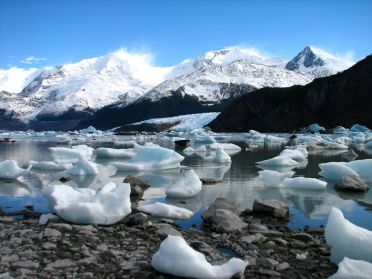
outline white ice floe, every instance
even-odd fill
[[[218,147],[215,151],[211,152],[210,156],[204,157],[204,160],[212,162],[221,163],[231,163],[231,158],[227,152],[225,151],[220,147]]]
[[[328,279],[371,279],[372,271],[372,263],[366,262],[367,261],[355,260],[351,259],[347,257],[345,257],[338,265],[338,269],[336,273],[329,277]]]
[[[195,149],[191,147],[188,147],[184,149],[183,152],[185,154],[188,156],[192,155],[195,151]]]
[[[262,161],[256,163],[263,166],[282,167],[286,167],[297,166],[301,163],[302,163],[306,162],[308,154],[306,148],[301,146],[291,149],[290,148],[284,149],[278,156]]]
[[[320,175],[328,179],[338,181],[342,176],[349,175],[355,175],[359,177],[367,182],[372,182],[372,159],[366,159],[362,160],[357,160],[350,162],[331,162],[319,164],[321,170]]]
[[[207,134],[204,134],[196,136],[194,141],[197,143],[207,144],[211,144],[216,143],[216,140],[214,138]]]
[[[52,161],[40,161],[42,162],[32,161],[33,160],[29,161],[28,166],[32,166],[33,171],[34,170],[36,169],[38,170],[57,171],[63,171],[69,168],[71,168],[72,164],[68,163],[56,163]]]
[[[182,198],[186,198],[195,196],[200,192],[202,187],[202,183],[199,178],[197,174],[192,169],[187,171],[184,175],[171,186],[166,190],[166,195],[169,197]]]
[[[204,145],[202,145],[200,146],[193,151],[196,153],[206,153],[207,151],[206,146]]]
[[[58,163],[74,163],[78,161],[81,156],[89,160],[93,154],[94,149],[85,145],[80,145],[76,146],[71,147],[73,148],[59,147],[53,147],[49,148],[51,152],[54,161]]]
[[[55,220],[59,218],[58,216],[50,213],[46,213],[48,214],[44,214],[40,215],[39,221],[39,225],[46,225],[49,220]]]
[[[48,199],[50,200],[55,212],[63,219],[73,223],[110,225],[119,221],[131,212],[130,193],[130,185],[126,183],[117,184],[110,182],[97,192],[95,190],[87,188],[74,188],[68,185],[55,185],[47,187],[43,192]]]
[[[237,145],[230,143],[215,143],[208,146],[213,150],[215,150],[219,148],[219,147],[223,149],[227,154],[232,155],[239,153],[241,150],[241,148]]]
[[[166,148],[154,146],[145,146],[135,145],[134,150],[135,155],[132,158],[125,162],[111,162],[118,170],[156,170],[165,169],[180,168],[180,163],[183,161],[184,157],[180,155],[176,152],[172,150]]]
[[[134,154],[133,149],[122,149],[106,148],[102,147],[96,149],[96,156],[100,158],[102,157],[105,158],[130,158],[134,156]]]
[[[26,175],[29,171],[31,168],[31,166],[27,167],[29,168],[27,169],[20,168],[15,160],[6,160],[2,162],[0,162],[0,179],[15,179],[19,177],[19,176]]]
[[[262,182],[267,186],[274,187],[279,187],[283,186],[280,184],[283,182],[284,178],[288,178],[292,177],[295,173],[291,171],[292,172],[284,172],[284,173],[271,170],[262,170],[264,171],[259,171],[259,175],[258,179]]]
[[[372,262],[372,231],[360,227],[345,219],[340,209],[333,207],[330,212],[325,230],[325,236],[327,244],[331,246],[331,262],[338,263],[345,257],[357,260],[362,260]]]
[[[315,178],[295,177],[293,178],[284,178],[283,183],[282,181],[283,187],[295,189],[312,190],[323,190],[327,187],[327,183],[321,180]]]
[[[83,157],[80,157],[78,161],[72,167],[67,170],[67,173],[70,175],[82,176],[87,175],[95,175],[99,174],[99,170],[97,164],[89,161]]]
[[[142,211],[153,215],[162,217],[167,218],[183,219],[187,219],[191,218],[194,214],[193,212],[187,209],[159,202],[154,202],[156,203],[150,204],[140,205],[136,208],[140,211]]]
[[[154,268],[158,271],[176,276],[193,278],[212,279],[226,279],[230,278],[237,273],[243,272],[248,264],[248,262],[237,258],[230,259],[227,263],[220,265],[212,265],[208,262],[203,254],[190,247],[182,237],[169,235],[161,244],[159,250],[153,255],[151,263]]]

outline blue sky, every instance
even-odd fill
[[[207,51],[234,45],[245,45],[256,48],[265,53],[280,55],[290,58],[297,54],[304,46],[311,44],[337,54],[343,54],[353,51],[356,60],[372,53],[372,1],[366,0],[322,0],[253,1],[233,0],[198,0],[191,1],[175,0],[146,1],[92,0],[0,0],[0,68],[6,68],[11,65],[25,68],[59,64],[77,61],[83,58],[98,56],[123,47],[133,51],[151,51],[155,57],[155,64],[163,66],[175,64],[186,58],[192,58]]]

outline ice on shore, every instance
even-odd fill
[[[125,162],[111,162],[118,170],[157,170],[165,169],[180,168],[180,163],[183,161],[184,157],[180,155],[176,152],[172,150],[166,148],[154,146],[146,146],[134,145],[134,152],[135,154],[132,158]]]
[[[24,169],[19,167],[17,162],[14,160],[6,160],[2,162],[0,162],[0,179],[15,179],[19,177],[20,176],[27,174],[31,168],[31,166],[28,167],[28,169]]]
[[[231,163],[231,157],[220,147],[218,147],[215,151],[211,152],[210,156],[204,157],[204,160],[212,162],[221,163]]]
[[[49,148],[54,161],[58,163],[74,163],[78,161],[81,156],[88,160],[90,159],[93,154],[94,149],[85,145],[80,145],[76,146],[71,147],[73,148],[59,147],[53,147]]]
[[[101,147],[96,149],[96,156],[99,158],[130,158],[134,156],[134,154],[133,149],[118,149]]]
[[[325,190],[327,185],[327,183],[321,180],[315,178],[296,177],[292,178],[284,178],[283,183],[282,181],[283,187],[295,189],[312,190]]]
[[[338,265],[338,269],[336,273],[329,277],[328,279],[370,279],[372,275],[372,263],[366,262],[367,261],[355,260],[351,259],[347,257],[345,257]]]
[[[93,224],[110,225],[119,221],[131,212],[130,193],[130,185],[126,183],[117,184],[110,182],[97,191],[89,188],[74,188],[68,185],[55,185],[47,187],[43,192],[48,199],[50,200],[54,210],[60,217],[69,222],[81,224]]]
[[[45,225],[47,224],[49,220],[55,220],[59,218],[58,216],[50,213],[46,213],[48,214],[44,214],[40,215],[39,220],[39,225]]]
[[[372,159],[365,159],[363,160],[357,160],[350,162],[331,162],[319,164],[321,170],[319,174],[324,177],[328,179],[337,181],[341,179],[342,176],[349,175],[354,175],[358,176],[363,180],[367,182],[372,182]]]
[[[259,171],[259,175],[258,179],[262,182],[267,186],[274,187],[281,187],[281,183],[283,182],[284,178],[289,178],[291,177],[296,173],[292,171],[288,172],[284,172],[284,173],[271,170],[262,170],[264,171]]]
[[[150,214],[153,215],[166,218],[183,219],[187,219],[191,218],[194,214],[193,212],[187,209],[159,202],[156,202],[152,204],[148,204],[140,205],[136,208],[140,211],[142,211]]]
[[[169,235],[161,244],[159,249],[152,257],[151,265],[158,271],[176,276],[193,278],[210,279],[227,279],[238,273],[243,272],[248,264],[247,262],[237,258],[233,258],[221,265],[212,265],[208,262],[203,254],[190,247],[182,237]]]
[[[28,166],[32,166],[32,169],[40,170],[55,171],[63,171],[67,169],[72,167],[72,164],[68,163],[56,163],[52,161],[40,161],[42,162],[32,161],[33,160],[29,161]]]
[[[191,169],[186,172],[180,179],[176,181],[174,185],[170,186],[166,191],[166,195],[169,197],[180,198],[187,198],[195,196],[200,192],[202,187],[202,183],[199,178],[197,174]]]
[[[333,207],[332,206],[325,229],[325,236],[327,244],[331,246],[331,262],[338,263],[345,257],[357,260],[372,262],[372,231],[360,227],[345,219],[340,209]]]

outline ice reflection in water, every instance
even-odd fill
[[[204,209],[218,197],[224,197],[236,201],[241,209],[250,208],[256,197],[277,199],[289,203],[293,217],[290,226],[296,227],[325,225],[330,207],[335,206],[341,208],[348,219],[358,225],[372,230],[372,190],[366,193],[354,194],[338,192],[334,190],[333,184],[329,182],[326,191],[309,191],[266,187],[257,179],[260,168],[255,163],[278,155],[283,148],[281,144],[249,144],[241,141],[232,143],[239,145],[242,149],[239,153],[232,155],[232,164],[215,164],[204,161],[202,157],[196,154],[186,157],[182,165],[189,168],[193,168],[200,178],[222,181],[214,184],[203,185],[202,190],[196,197],[185,199],[171,199],[165,197],[165,190],[175,182],[181,175],[181,170],[177,169],[152,172],[119,172],[110,178],[109,174],[101,174],[97,176],[71,176],[71,180],[67,184],[77,187],[84,187],[99,188],[109,181],[120,183],[129,174],[135,175],[149,182],[153,186],[144,193],[144,203],[159,201],[186,208],[196,213],[193,219],[181,223],[186,227],[201,223],[200,215]],[[0,207],[7,211],[14,211],[22,209],[25,205],[33,204],[36,211],[47,212],[48,208],[46,200],[40,194],[41,190],[51,184],[61,184],[59,179],[64,176],[63,172],[32,171],[29,175],[22,177],[17,181],[0,181]],[[15,159],[22,165],[30,160],[41,161],[47,161],[52,159],[48,148],[57,145],[53,142],[24,141],[11,144],[0,144],[0,161],[7,159]],[[306,164],[293,169],[297,176],[314,177],[319,179],[319,163],[334,161],[346,161],[339,150],[323,152],[310,152]],[[94,147],[114,147],[114,141],[90,141],[88,145]],[[359,159],[371,158],[372,154],[366,150],[355,148]],[[175,148],[171,140],[160,138],[156,143],[168,148]],[[95,161],[104,166],[108,165],[111,160],[106,158]],[[182,148],[176,147],[176,151],[183,155]],[[228,139],[240,138],[236,134]],[[197,148],[201,144],[191,146]]]

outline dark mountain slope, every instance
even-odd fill
[[[305,86],[295,86],[287,88],[263,88],[245,95],[235,101],[209,125],[213,131],[240,132],[252,129],[262,132],[291,132],[314,123],[329,128],[339,125],[349,127],[356,123],[372,127],[372,56],[370,55],[344,72],[331,76],[317,79]]]

